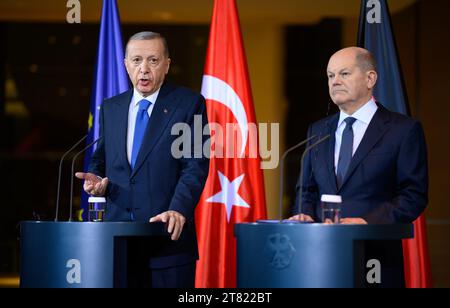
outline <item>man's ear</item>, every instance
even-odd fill
[[[377,81],[378,75],[377,77],[377,72],[373,70],[367,72],[367,82],[368,89],[373,89],[375,86]]]
[[[124,64],[126,68],[127,72],[128,72],[128,62],[126,58],[124,58]]]
[[[167,58],[167,66],[166,75],[167,75],[170,69],[171,59],[169,58]]]

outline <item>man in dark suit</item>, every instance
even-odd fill
[[[427,205],[428,178],[426,146],[423,131],[420,123],[406,116],[389,111],[375,101],[372,95],[377,79],[376,64],[370,52],[361,48],[351,47],[339,51],[330,58],[327,70],[330,99],[340,108],[340,113],[328,117],[309,126],[308,136],[316,136],[312,143],[329,134],[329,139],[310,151],[305,159],[302,185],[297,182],[296,199],[292,220],[313,221],[322,221],[320,205],[321,194],[342,195],[341,224],[375,224],[410,223],[417,219]],[[298,198],[302,198],[302,209],[298,208]],[[401,246],[395,245],[399,254],[401,259]]]
[[[196,233],[194,221],[194,209],[200,197],[208,174],[209,159],[201,152],[203,143],[197,144],[190,139],[183,143],[183,147],[190,147],[192,151],[183,151],[183,153],[192,153],[192,157],[180,157],[171,152],[178,150],[173,145],[175,140],[180,137],[172,134],[172,128],[179,123],[188,124],[194,133],[194,121],[200,122],[203,128],[207,123],[205,100],[201,95],[184,88],[174,86],[164,81],[170,66],[169,53],[166,40],[160,34],[151,32],[140,32],[131,37],[126,46],[125,65],[134,89],[104,101],[101,108],[100,125],[102,138],[91,160],[88,173],[76,173],[77,178],[84,179],[84,188],[87,193],[96,196],[107,196],[106,221],[130,221],[165,222],[170,236],[151,242],[151,247],[143,247],[138,243],[140,257],[145,259],[151,270],[143,279],[146,286],[157,287],[194,287],[195,273],[195,264],[198,257]],[[137,275],[143,269],[136,268]],[[141,286],[142,281],[132,285]]]
[[[314,123],[309,127],[308,136],[318,136],[313,141],[330,134],[329,139],[310,151],[305,160],[303,178],[302,209],[294,208],[294,219],[313,221],[321,221],[320,198],[321,194],[341,195],[343,200],[342,209],[342,223],[362,224],[373,223],[412,223],[423,211],[427,205],[428,177],[426,148],[423,131],[420,123],[406,116],[389,111],[373,99],[372,92],[377,80],[376,63],[370,52],[361,48],[351,47],[339,51],[330,58],[327,70],[330,97],[339,108],[341,112]],[[296,195],[300,197],[300,183],[297,183]],[[345,162],[345,154],[350,154],[350,159]]]

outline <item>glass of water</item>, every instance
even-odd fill
[[[322,217],[322,221],[323,223],[334,224],[338,224],[340,223],[341,215],[341,206],[342,200],[341,196],[337,195],[322,195],[321,197]]]
[[[89,208],[88,217],[88,221],[91,222],[102,222],[104,218],[106,207],[106,198],[102,197],[89,197],[88,200]]]

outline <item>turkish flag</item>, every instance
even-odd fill
[[[202,93],[206,100],[211,137],[211,154],[209,175],[196,212],[197,231],[199,244],[199,258],[196,275],[196,287],[224,287],[228,288],[236,286],[236,245],[234,235],[234,227],[236,223],[253,222],[259,219],[266,219],[265,197],[263,175],[260,165],[256,122],[246,61],[235,0],[216,0],[214,4],[206,62],[202,85]]]

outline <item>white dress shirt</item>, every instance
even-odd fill
[[[335,135],[336,142],[335,143],[335,161],[334,159],[335,173],[336,173],[342,139],[342,134],[347,124],[343,121],[348,117],[352,117],[356,119],[356,120],[352,126],[353,130],[354,137],[353,142],[353,150],[352,154],[353,156],[361,142],[370,122],[375,114],[378,108],[376,104],[374,99],[372,98],[369,102],[365,104],[356,111],[353,115],[349,115],[342,111],[340,112],[340,116],[337,128]]]
[[[160,89],[151,95],[147,97],[143,97],[136,89],[134,89],[132,98],[129,107],[128,117],[127,138],[127,159],[131,166],[131,160],[133,145],[136,118],[139,110],[139,103],[143,98],[151,102],[150,106],[147,110],[149,117],[150,118],[152,111],[156,101],[159,94]],[[150,123],[151,119],[149,122]]]

